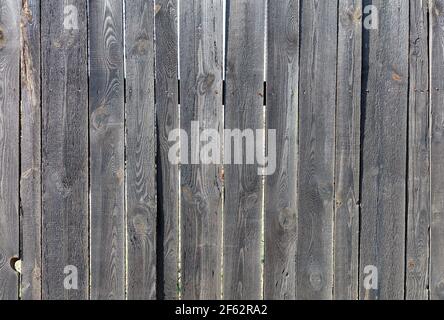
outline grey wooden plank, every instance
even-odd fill
[[[198,0],[194,1],[180,1],[180,80],[181,109],[180,119],[181,127],[189,136],[188,151],[189,158],[191,158],[191,144],[192,136],[191,127],[192,121],[197,121],[200,132],[205,129],[222,130],[222,12],[222,0]],[[182,298],[187,299],[216,299],[221,297],[221,259],[222,177],[221,166],[216,164],[203,165],[200,159],[196,159],[199,164],[192,164],[190,159],[189,163],[181,166],[181,259]]]
[[[264,277],[264,299],[295,299],[296,272],[295,267],[297,227],[298,195],[297,189],[298,173],[298,111],[299,89],[299,30],[300,0],[287,0],[268,5],[267,90],[267,129],[276,130],[276,172],[265,177],[265,244]],[[268,147],[268,153],[272,149]]]
[[[444,300],[444,220],[443,216],[444,210],[444,181],[443,177],[444,169],[444,129],[442,125],[444,121],[444,107],[442,102],[444,97],[444,79],[443,75],[444,69],[444,49],[441,44],[444,38],[444,1],[440,0],[432,0],[430,10],[430,23],[431,25],[429,39],[430,43],[431,57],[430,109],[431,115],[431,152],[430,156],[431,184],[431,207],[430,234],[431,238],[430,249],[430,277],[429,281],[430,289],[430,299],[435,300]]]
[[[86,2],[82,0],[70,2],[71,7],[66,7],[64,3],[45,0],[41,2],[42,52],[42,207],[42,299],[88,299],[89,268],[88,249],[88,138],[87,49],[87,29]],[[73,290],[65,290],[64,281],[71,269],[64,270],[68,266],[75,266],[78,272],[78,288]],[[73,19],[64,20],[70,14]],[[77,27],[74,23],[77,15]]]
[[[261,240],[263,189],[262,178],[257,161],[253,164],[236,164],[234,160],[234,153],[230,152],[232,157],[224,162],[224,181],[226,186],[224,196],[224,223],[223,276],[224,286],[223,295],[224,299],[260,299],[262,295],[261,282],[262,278],[261,255]],[[255,142],[247,142],[248,138],[243,139],[242,152],[247,158],[256,154],[245,155],[251,149],[246,145],[252,143],[254,147],[254,153],[260,147],[258,143],[265,145],[265,140],[258,141],[257,129],[264,129],[263,99],[264,60],[265,1],[251,0],[235,0],[227,2],[228,12],[227,31],[226,92],[224,126],[226,130],[240,130],[245,133],[249,131],[254,133]],[[235,152],[236,138],[230,138],[229,144],[224,146]]]
[[[409,96],[409,117],[408,128],[409,132],[408,185],[408,206],[406,288],[406,298],[414,300],[423,299],[428,299],[429,273],[429,255],[430,200],[430,168],[429,113],[429,83],[428,2],[424,1],[410,0],[410,64],[409,75],[410,79]]]
[[[154,95],[154,0],[133,0],[126,3],[126,40],[125,44],[126,56],[126,108],[126,170],[127,174],[126,185],[127,231],[127,254],[127,278],[128,284],[127,293],[128,299],[156,299],[156,239],[157,205],[156,174],[156,145]]]
[[[300,78],[304,80],[300,82],[299,125],[298,210],[298,226],[296,264],[296,299],[332,299],[333,271],[333,255],[334,173],[336,84],[337,34],[337,20],[337,1],[303,1],[301,5],[301,19]]]
[[[90,150],[91,208],[90,212],[91,278],[91,299],[123,299],[125,295],[125,227],[124,196],[124,102],[123,45],[122,26],[123,20],[122,1],[116,0],[97,0],[89,2],[90,77],[89,85],[90,117]]]
[[[333,298],[337,300],[358,299],[359,213],[359,183],[360,161],[360,128],[362,48],[362,0],[340,0],[338,16],[338,52],[337,75],[337,92],[335,166],[335,208],[334,231],[334,287]]]
[[[19,85],[20,29],[20,1],[0,0],[0,7],[0,300],[18,300],[18,275],[11,267],[11,259],[17,258],[19,254],[19,140]]]
[[[366,59],[365,81],[363,82],[364,102],[364,122],[362,148],[362,193],[360,255],[360,299],[404,299],[406,198],[407,130],[409,18],[409,2],[402,0],[387,1],[377,0],[371,2],[379,10],[379,21],[378,30],[367,30],[364,40],[368,46],[365,53]],[[377,289],[373,289],[369,286],[365,287],[364,279],[371,274],[365,273],[367,266],[377,267],[378,275]]]
[[[22,261],[21,270],[21,300],[41,300],[41,294],[41,192],[41,124],[40,45],[40,0],[26,0],[22,2],[21,35],[21,109],[21,178],[20,182],[21,216],[21,232],[22,236],[21,249],[21,257]]]
[[[158,280],[158,297],[169,300],[179,298],[178,283],[178,254],[179,240],[178,236],[179,194],[179,166],[169,162],[168,157],[170,144],[168,140],[169,134],[172,130],[179,128],[178,90],[178,59],[177,0],[157,0],[155,10],[156,52],[156,102],[158,145],[158,176],[159,218],[160,231],[158,237],[162,250],[158,250],[158,274],[162,276]]]

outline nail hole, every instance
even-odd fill
[[[10,259],[10,265],[11,267],[15,272],[20,273],[21,271],[21,261],[18,257],[14,257]]]

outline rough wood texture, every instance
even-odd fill
[[[197,0],[195,1],[180,1],[180,42],[181,114],[180,119],[181,127],[188,135],[188,155],[190,159],[200,163],[199,154],[191,155],[191,141],[196,138],[191,131],[191,121],[198,121],[199,132],[205,129],[221,131],[222,127],[222,56],[223,52],[222,41],[222,0]],[[212,164],[187,164],[181,166],[181,203],[182,283],[182,298],[187,299],[216,299],[221,297],[221,256],[222,184],[223,174],[220,165]]]
[[[335,208],[334,231],[334,285],[333,298],[339,300],[358,299],[359,211],[359,182],[360,160],[360,130],[362,47],[362,0],[339,0],[338,22],[339,26],[338,33],[337,93],[336,122],[335,181]]]
[[[23,0],[22,4],[21,27],[21,143],[21,170],[20,191],[21,207],[20,205],[22,239],[21,244],[21,256],[22,262],[21,269],[21,300],[41,300],[41,195],[41,126],[40,45],[40,0]]]
[[[90,167],[91,191],[91,233],[90,237],[91,251],[91,299],[123,299],[125,295],[125,227],[124,200],[124,86],[123,71],[122,0],[96,0],[89,2],[90,77],[89,87],[90,99]]]
[[[409,2],[404,0],[385,1],[381,0],[373,0],[372,4],[379,10],[379,23],[378,30],[366,30],[364,39],[366,48],[364,65],[366,69],[363,84],[364,102],[362,154],[362,192],[360,256],[360,299],[404,299],[406,201],[407,129],[409,18]],[[365,271],[366,266],[376,266],[378,273],[378,285],[376,290],[364,287]]]
[[[444,106],[444,0],[125,0],[0,0],[0,299],[220,299],[444,299]],[[248,142],[242,153],[266,146],[265,155],[276,156],[276,171],[261,178],[259,162],[236,164],[204,164],[210,157],[222,159],[228,146],[214,145],[210,155],[204,129],[222,133],[222,129],[254,129],[276,130],[276,150],[271,141]],[[171,130],[182,128],[182,149],[191,163],[173,164],[168,157],[178,141],[169,141]],[[64,285],[73,271],[67,265],[77,267],[78,289],[67,290]],[[377,290],[368,288],[368,266],[378,267]],[[378,26],[369,30],[364,22],[377,23],[364,8],[378,9]],[[226,65],[226,88],[222,84],[224,61]],[[265,69],[268,75],[265,90],[262,83]],[[191,155],[194,143],[201,148]],[[181,80],[178,85],[179,51]],[[178,42],[178,14],[181,36]],[[224,52],[223,27],[226,33]]]
[[[43,191],[42,234],[42,287],[44,299],[88,299],[89,260],[88,245],[88,141],[87,50],[87,28],[86,3],[82,0],[71,2],[74,7],[66,7],[63,2],[44,0],[42,4],[42,172]],[[78,290],[66,290],[64,286],[65,267],[70,265],[78,269]],[[67,23],[68,15],[77,16],[78,25]]]
[[[409,118],[408,127],[409,132],[408,185],[408,215],[407,238],[406,299],[428,299],[429,273],[429,255],[430,199],[430,154],[429,125],[429,62],[428,39],[428,1],[410,0],[410,67]]]
[[[297,225],[297,210],[298,130],[299,67],[299,0],[284,0],[268,6],[268,43],[267,84],[267,129],[276,130],[276,170],[274,174],[265,177],[265,250],[264,273],[264,299],[295,299],[295,293],[296,275],[295,268]],[[271,150],[269,146],[267,152]]]
[[[224,163],[224,183],[230,187],[225,189],[224,198],[224,261],[223,265],[224,299],[261,299],[261,279],[262,275],[261,260],[261,229],[263,190],[262,178],[257,161],[253,164],[235,164],[234,157],[235,138],[231,140],[231,158],[228,164]],[[229,11],[227,24],[228,28],[226,81],[227,85],[225,107],[225,129],[233,130],[237,129],[254,134],[255,141],[250,149],[251,143],[242,138],[242,152],[247,157],[255,156],[255,152],[262,147],[258,143],[266,144],[263,138],[259,142],[256,130],[264,128],[263,102],[264,92],[263,80],[264,76],[264,38],[265,0],[234,0],[228,2]]]
[[[431,198],[431,228],[430,232],[431,236],[430,265],[430,298],[434,300],[444,300],[444,180],[443,176],[444,170],[444,107],[443,103],[444,95],[444,48],[442,45],[444,38],[444,1],[440,0],[432,0],[430,9],[431,31],[429,40],[431,44],[431,85],[430,83],[431,95],[430,105],[431,113]]]
[[[127,136],[126,159],[127,235],[128,243],[127,272],[128,286],[127,293],[128,299],[156,299],[156,233],[157,201],[156,178],[156,147],[154,93],[154,0],[133,0],[126,3],[126,128]]]
[[[336,68],[337,28],[330,27],[337,24],[337,2],[333,1],[313,0],[315,1],[303,1],[301,5],[301,17],[300,78],[304,80],[300,82],[299,135],[299,162],[298,173],[299,177],[298,186],[298,229],[296,263],[296,299],[328,299],[332,298],[333,272],[333,224],[334,202],[334,170],[336,85]]]
[[[18,258],[19,254],[19,136],[19,95],[20,91],[19,74],[20,48],[20,11],[21,3],[17,0],[0,0],[0,300],[18,300],[18,275],[11,266],[11,259]]]
[[[158,284],[158,298],[170,300],[178,298],[178,249],[179,244],[178,237],[179,191],[179,166],[170,163],[168,159],[170,144],[168,140],[169,133],[173,130],[179,128],[178,89],[178,58],[177,53],[178,49],[177,12],[177,0],[158,0],[155,7],[156,39],[156,102],[158,145],[158,187],[159,195],[158,222],[159,228],[158,243],[160,247],[158,253]]]

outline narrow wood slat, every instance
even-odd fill
[[[90,118],[90,168],[91,190],[91,237],[91,299],[125,299],[125,231],[124,192],[124,103],[123,42],[122,30],[123,19],[122,0],[96,0],[89,2],[90,79],[89,84]]]
[[[179,127],[178,90],[178,59],[177,0],[156,0],[155,13],[156,47],[156,102],[158,145],[158,178],[159,208],[158,225],[160,226],[158,238],[158,273],[161,277],[158,281],[158,297],[169,300],[179,298],[178,283],[178,249],[179,245],[178,230],[179,200],[179,166],[170,162],[168,158],[170,144],[168,140],[170,132]]]
[[[267,76],[267,130],[276,130],[276,169],[274,173],[265,177],[265,249],[264,272],[264,299],[295,299],[296,272],[295,268],[298,200],[297,184],[298,178],[298,111],[299,87],[299,0],[286,0],[268,4],[268,47]],[[267,154],[273,151],[268,141]]]
[[[298,201],[298,227],[296,261],[296,299],[332,299],[333,271],[333,253],[334,183],[336,82],[337,38],[337,25],[337,1],[303,1],[301,5],[301,17],[300,78],[304,80],[300,82],[299,134]]]
[[[127,272],[128,284],[127,294],[129,299],[156,299],[156,238],[157,204],[156,175],[156,146],[154,92],[154,0],[133,0],[126,2],[126,43],[126,131],[127,135],[126,160],[127,175],[126,186],[126,195],[128,242]]]
[[[430,233],[431,237],[430,260],[430,298],[433,300],[444,300],[444,181],[443,177],[444,173],[444,129],[443,125],[444,119],[444,107],[443,103],[444,95],[444,49],[442,45],[444,38],[444,0],[431,0],[430,16],[431,32],[429,36],[431,55],[431,82],[430,86],[431,94],[430,106],[431,114],[431,165],[431,210]]]
[[[42,180],[42,203],[43,207],[42,218],[42,291],[43,299],[88,299],[89,280],[88,225],[88,122],[87,25],[86,2],[82,0],[72,1],[69,6],[59,1],[44,0],[41,4],[42,16]],[[64,270],[68,266],[74,266],[77,270],[78,280],[77,289],[67,290],[64,284],[65,277],[69,275],[75,276],[72,268]]]
[[[200,164],[187,164],[181,165],[181,241],[182,267],[181,271],[183,299],[213,299],[220,298],[221,292],[221,255],[222,181],[223,175],[220,165],[212,164],[207,165],[201,164],[199,154],[193,156],[191,152],[191,141],[196,138],[191,131],[192,121],[197,121],[199,127],[196,131],[207,129],[220,131],[222,127],[222,15],[223,11],[222,0],[198,0],[194,1],[180,1],[180,46],[181,112],[180,119],[181,127],[188,135],[188,159],[190,163],[192,156]],[[182,134],[181,141],[185,141],[186,137]]]
[[[22,2],[21,33],[21,140],[21,174],[20,187],[21,209],[21,232],[22,236],[21,251],[21,299],[26,300],[41,300],[41,294],[41,197],[41,91],[40,79],[41,75],[40,60],[40,0],[27,0]]]
[[[225,152],[230,148],[230,159],[225,159],[224,168],[224,181],[226,186],[224,200],[224,272],[224,299],[260,299],[262,295],[261,288],[262,269],[261,264],[261,240],[263,189],[261,172],[256,156],[256,152],[262,150],[265,143],[264,137],[255,130],[264,130],[263,100],[264,94],[263,80],[264,76],[264,46],[265,0],[236,0],[228,2],[227,41],[226,96],[225,107],[224,128],[234,134],[237,132],[241,134],[226,141]],[[245,157],[242,164],[236,163],[234,154],[240,150]],[[242,139],[241,150],[236,149],[237,140]],[[246,159],[251,158],[256,161],[252,164],[246,163]],[[245,133],[246,137],[241,136]]]
[[[338,52],[337,75],[337,94],[335,163],[335,209],[334,232],[334,287],[333,298],[339,300],[358,299],[359,211],[360,134],[362,46],[362,0],[340,0],[338,16]]]
[[[429,106],[429,85],[428,16],[428,1],[410,0],[410,56],[409,119],[408,126],[409,134],[408,185],[408,211],[407,244],[406,291],[406,298],[415,300],[422,299],[428,300],[429,270],[429,261],[430,239],[429,235],[430,219],[430,171]]]
[[[407,132],[409,20],[409,2],[402,0],[385,1],[381,0],[373,0],[371,4],[377,8],[379,13],[378,30],[366,30],[364,39],[366,46],[364,66],[366,67],[364,75],[365,80],[363,84],[364,113],[363,117],[364,121],[362,149],[362,195],[360,249],[360,299],[404,299],[406,198]],[[368,269],[368,265],[376,267],[378,278],[377,289],[366,288],[364,280],[369,276],[373,275],[376,270]],[[371,2],[366,1],[365,6]]]
[[[20,90],[19,75],[20,49],[20,0],[0,0],[0,300],[18,300],[18,275],[11,266],[11,259],[18,258],[19,252],[19,134],[19,94]]]

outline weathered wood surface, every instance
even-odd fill
[[[408,89],[409,2],[402,0],[385,1],[377,0],[371,3],[378,8],[379,22],[377,30],[367,30],[365,34],[366,49],[364,65],[366,69],[363,84],[363,114],[362,171],[360,254],[360,299],[404,299],[406,205],[407,131]],[[377,267],[378,277],[377,290],[364,286],[365,272],[367,266]],[[366,0],[363,5],[369,5]]]
[[[41,101],[40,32],[40,0],[22,1],[21,24],[21,131],[21,153],[20,208],[22,241],[21,246],[21,282],[20,294],[22,300],[41,300],[41,188]]]
[[[87,24],[86,3],[82,0],[77,0],[66,6],[61,2],[45,0],[41,3],[42,21],[42,177],[42,294],[44,299],[87,299],[89,288],[88,215],[88,121]],[[71,267],[76,267],[78,278],[78,290],[67,290],[64,279],[75,270]]]
[[[428,1],[410,0],[410,50],[409,54],[410,64],[409,75],[410,79],[409,96],[408,147],[409,151],[408,162],[408,209],[406,273],[406,299],[429,299],[429,254],[430,246],[429,242],[430,214],[430,167],[429,90],[428,11]]]
[[[260,299],[262,295],[261,288],[262,269],[261,264],[261,241],[263,185],[260,167],[254,161],[257,152],[261,152],[266,144],[263,135],[259,135],[256,130],[264,128],[263,104],[264,100],[264,58],[265,0],[235,0],[228,1],[227,24],[227,48],[226,89],[224,128],[231,131],[234,137],[230,135],[230,141],[226,141],[225,149],[224,182],[226,186],[224,194],[224,221],[223,278],[224,284],[223,295],[224,299]],[[247,163],[239,164],[235,153],[239,151],[239,135],[236,139],[236,132],[241,134],[245,133],[245,137],[241,136],[242,141],[241,150],[246,159],[252,159],[253,163]]]
[[[333,229],[334,207],[335,121],[336,91],[337,29],[330,26],[337,24],[337,3],[333,1],[303,1],[301,5],[300,46],[300,75],[301,81],[299,87],[299,124],[298,201],[298,206],[296,266],[296,299],[331,299],[333,282]]]
[[[258,299],[444,299],[444,178],[443,97],[444,85],[444,0],[278,0],[192,0],[93,0],[0,0],[0,299]],[[223,129],[253,130],[265,127],[276,132],[276,147],[253,131],[255,141],[244,146],[242,151],[255,150],[255,164],[205,164],[211,158],[223,157]],[[277,158],[275,172],[261,178],[256,150]],[[182,151],[188,162],[180,165],[170,160],[178,139],[172,130],[182,128]],[[209,153],[204,128],[221,133],[220,143]],[[377,289],[366,287],[371,266],[377,267]],[[191,153],[196,131],[200,131],[199,151]],[[368,20],[376,7],[379,17]]]
[[[268,5],[268,48],[266,107],[267,129],[276,130],[276,170],[274,174],[265,176],[265,219],[264,298],[269,299],[295,299],[296,272],[295,267],[298,205],[297,181],[298,163],[298,122],[299,76],[299,30],[300,0],[287,0],[277,2],[273,5]],[[269,141],[267,147],[267,154],[273,151]]]
[[[430,166],[431,176],[431,207],[430,234],[431,238],[430,247],[430,298],[434,300],[444,300],[444,181],[443,177],[444,169],[444,107],[443,103],[444,95],[444,49],[442,45],[444,38],[444,1],[440,0],[433,0],[431,3],[430,13],[431,33],[428,38],[431,44],[431,79],[430,88],[431,132],[431,162]]]
[[[19,104],[20,84],[19,80],[20,52],[20,1],[0,0],[0,7],[0,300],[14,300],[18,298],[18,275],[10,264],[19,256],[19,137]]]
[[[90,168],[91,208],[90,212],[91,278],[91,299],[125,299],[126,266],[125,259],[126,238],[125,234],[124,182],[125,178],[124,165],[124,80],[123,15],[122,0],[97,0],[89,2],[90,76],[89,83],[90,121]],[[140,97],[139,92],[133,93]]]
[[[155,13],[156,48],[156,106],[158,145],[158,157],[157,170],[159,183],[158,188],[158,215],[160,230],[158,237],[158,261],[157,268],[159,277],[158,282],[158,298],[170,300],[179,298],[178,285],[179,229],[178,225],[179,205],[179,165],[170,163],[168,157],[170,145],[168,138],[172,130],[179,128],[178,90],[178,59],[177,0],[156,0]]]
[[[127,260],[127,293],[128,299],[156,299],[156,232],[157,224],[156,155],[155,113],[154,102],[154,0],[133,0],[126,3],[126,119],[126,177],[127,239],[127,251],[128,255]]]
[[[358,299],[358,266],[359,244],[359,184],[360,162],[361,83],[362,53],[362,0],[339,0],[338,25],[337,89],[335,164],[335,207],[334,230],[334,285],[333,298],[339,300]]]
[[[180,1],[180,74],[181,84],[180,89],[181,101],[180,126],[188,135],[188,146],[181,149],[188,149],[188,159],[190,163],[181,165],[181,248],[182,252],[181,265],[182,297],[186,299],[216,299],[221,297],[221,256],[222,192],[223,174],[221,166],[216,164],[202,164],[199,152],[191,153],[191,142],[196,140],[196,135],[191,130],[193,120],[199,132],[205,129],[222,131],[222,98],[223,38],[222,21],[223,15],[222,0],[197,0],[195,1]],[[182,142],[187,137],[181,137]],[[199,142],[200,146],[204,144]]]

